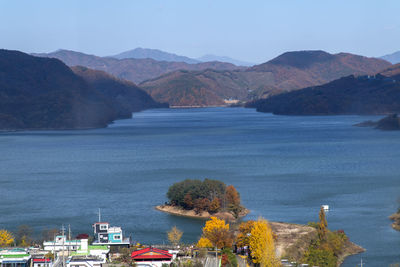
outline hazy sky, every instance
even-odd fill
[[[188,0],[173,1],[129,0],[108,1],[96,0],[36,0],[0,0],[0,47],[28,52],[48,52],[63,48],[102,56],[111,55],[138,47],[154,48],[191,57],[198,57],[209,53],[257,63],[266,61],[286,51],[320,49],[333,53],[340,52],[349,52],[369,56],[379,56],[400,50],[400,0],[280,0],[272,1],[264,0],[230,1],[220,0]]]

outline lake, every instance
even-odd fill
[[[133,114],[133,119],[120,120],[104,129],[65,131],[36,131],[0,133],[0,228],[15,230],[19,224],[30,224],[39,236],[44,228],[56,228],[70,224],[73,234],[93,232],[90,225],[98,219],[97,210],[101,207],[102,219],[116,226],[122,226],[125,233],[140,243],[167,243],[166,232],[175,225],[184,231],[183,239],[187,242],[194,242],[199,238],[204,221],[165,214],[155,210],[154,206],[165,202],[168,187],[175,182],[185,179],[218,179],[235,186],[241,194],[242,202],[251,212],[245,219],[255,219],[261,215],[269,220],[305,224],[310,221],[317,221],[320,204],[328,204],[331,209],[327,215],[329,229],[343,229],[352,241],[368,249],[365,253],[349,257],[343,266],[356,266],[362,258],[366,266],[387,266],[391,263],[400,262],[400,234],[390,227],[391,222],[387,217],[397,210],[400,193],[400,132],[389,132],[351,126],[361,121],[380,118],[375,116],[276,116],[242,108],[203,108],[199,109],[155,109]]]

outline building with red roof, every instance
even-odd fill
[[[137,266],[148,266],[161,267],[163,263],[164,264],[169,264],[172,262],[173,258],[173,254],[169,253],[168,251],[155,248],[151,247],[143,249],[132,252],[131,256],[132,260],[134,260]]]

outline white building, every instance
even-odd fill
[[[54,255],[54,252],[58,252],[63,250],[66,251],[74,251],[78,250],[81,245],[81,240],[67,240],[66,236],[64,235],[65,236],[59,235],[61,236],[56,236],[54,241],[44,241],[43,243],[43,247],[45,251],[51,251]]]

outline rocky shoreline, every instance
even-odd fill
[[[236,221],[241,218],[247,215],[250,211],[244,208],[242,212],[240,213],[239,218],[235,218],[233,214],[229,212],[218,212],[214,214],[210,214],[210,213],[206,211],[200,212],[202,213],[197,213],[193,210],[185,210],[181,208],[176,206],[166,205],[159,205],[155,207],[155,209],[163,212],[179,216],[201,219],[208,219],[212,216],[232,222]]]
[[[311,226],[296,224],[280,222],[269,222],[273,231],[276,235],[276,251],[278,257],[289,258],[298,262],[300,262],[304,254],[307,250],[312,241],[318,238],[317,230]],[[365,252],[365,249],[358,245],[348,240],[347,239],[341,252],[338,256],[338,267],[342,264],[346,257],[364,252]]]
[[[395,213],[388,217],[394,222],[391,225],[393,229],[398,230],[396,231],[400,231],[400,213]]]

